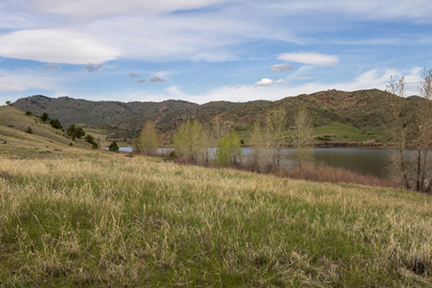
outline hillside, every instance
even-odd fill
[[[197,119],[203,123],[211,122],[214,117],[220,117],[224,120],[232,122],[243,138],[247,139],[251,125],[257,120],[263,121],[267,111],[274,109],[286,109],[288,116],[288,128],[292,123],[296,110],[300,107],[308,108],[313,118],[315,127],[323,130],[324,126],[335,127],[342,125],[346,131],[350,126],[355,135],[356,128],[360,133],[364,132],[364,140],[360,140],[355,137],[353,141],[362,141],[375,138],[368,133],[380,132],[386,112],[386,107],[396,100],[395,96],[383,91],[373,89],[348,92],[334,90],[322,91],[308,95],[304,94],[294,97],[289,97],[276,101],[254,101],[243,103],[236,103],[224,101],[212,102],[200,105],[184,101],[170,100],[158,103],[154,102],[134,102],[128,103],[108,101],[92,101],[69,98],[70,97],[50,98],[43,96],[34,96],[20,99],[11,105],[23,111],[28,110],[37,115],[47,112],[52,118],[59,118],[61,122],[67,125],[74,123],[86,124],[88,128],[106,130],[112,140],[119,139],[130,139],[138,134],[144,122],[148,120],[155,121],[157,127],[165,136],[165,142],[169,142],[170,136],[186,119]],[[338,130],[327,129],[331,135],[336,135],[334,140],[341,140],[351,136],[341,135]],[[407,100],[413,105],[417,105],[418,101]]]
[[[53,128],[48,124],[42,124],[39,118],[31,115],[26,116],[25,113],[18,109],[10,106],[0,106],[0,143],[1,147],[11,146],[12,147],[29,147],[41,149],[49,148],[50,149],[62,149],[69,148],[72,140],[64,136],[64,132]],[[91,148],[91,145],[77,138],[73,143],[74,147]],[[32,134],[24,132],[30,127],[31,128]]]

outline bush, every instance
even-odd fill
[[[28,111],[26,111],[25,114],[27,116],[31,116],[32,114],[32,112]]]
[[[109,146],[109,149],[107,150],[114,152],[118,152],[119,150],[119,148],[116,142],[112,142]]]
[[[51,119],[49,123],[50,123],[53,128],[58,129],[62,129],[63,127],[58,119]]]
[[[25,133],[32,134],[33,134],[32,128],[30,127],[28,127],[25,131]]]
[[[70,141],[69,146],[73,146],[73,143],[71,142]]]

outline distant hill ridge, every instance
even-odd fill
[[[74,123],[80,123],[128,131],[128,135],[137,134],[145,121],[150,120],[155,121],[158,129],[165,133],[171,133],[176,130],[178,126],[188,119],[197,119],[202,122],[208,122],[217,115],[224,120],[233,122],[236,129],[242,131],[249,129],[256,120],[264,120],[266,112],[273,109],[285,109],[288,114],[288,125],[292,124],[295,112],[300,107],[308,108],[313,118],[315,126],[322,126],[335,122],[351,125],[355,127],[368,126],[380,126],[386,113],[386,107],[397,99],[395,95],[376,89],[347,92],[334,90],[322,91],[310,94],[303,94],[293,97],[287,97],[277,101],[254,101],[239,103],[224,101],[211,102],[201,105],[181,100],[168,100],[161,102],[131,102],[127,103],[116,101],[92,101],[67,97],[51,98],[39,95],[19,99],[11,105],[23,111],[29,110],[36,115],[40,115],[45,112],[52,118],[58,118],[65,126]],[[414,105],[418,102],[416,96],[406,100]]]

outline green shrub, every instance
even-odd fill
[[[25,114],[27,116],[31,116],[32,114],[32,112],[28,111],[26,111]]]
[[[114,152],[118,152],[119,150],[119,148],[116,142],[112,142],[109,146],[109,149],[107,150]]]
[[[25,131],[25,133],[32,134],[33,134],[32,128],[30,127],[28,127]]]

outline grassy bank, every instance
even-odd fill
[[[56,287],[63,286],[130,287],[134,286],[165,287],[396,287],[406,286],[430,287],[432,283],[431,250],[432,239],[431,200],[429,196],[403,191],[347,185],[326,184],[286,179],[232,170],[218,170],[164,163],[159,159],[139,157],[128,158],[123,155],[100,152],[90,152],[85,155],[59,153],[54,157],[28,157],[24,155],[15,158],[11,152],[0,157],[0,282],[7,287]]]

